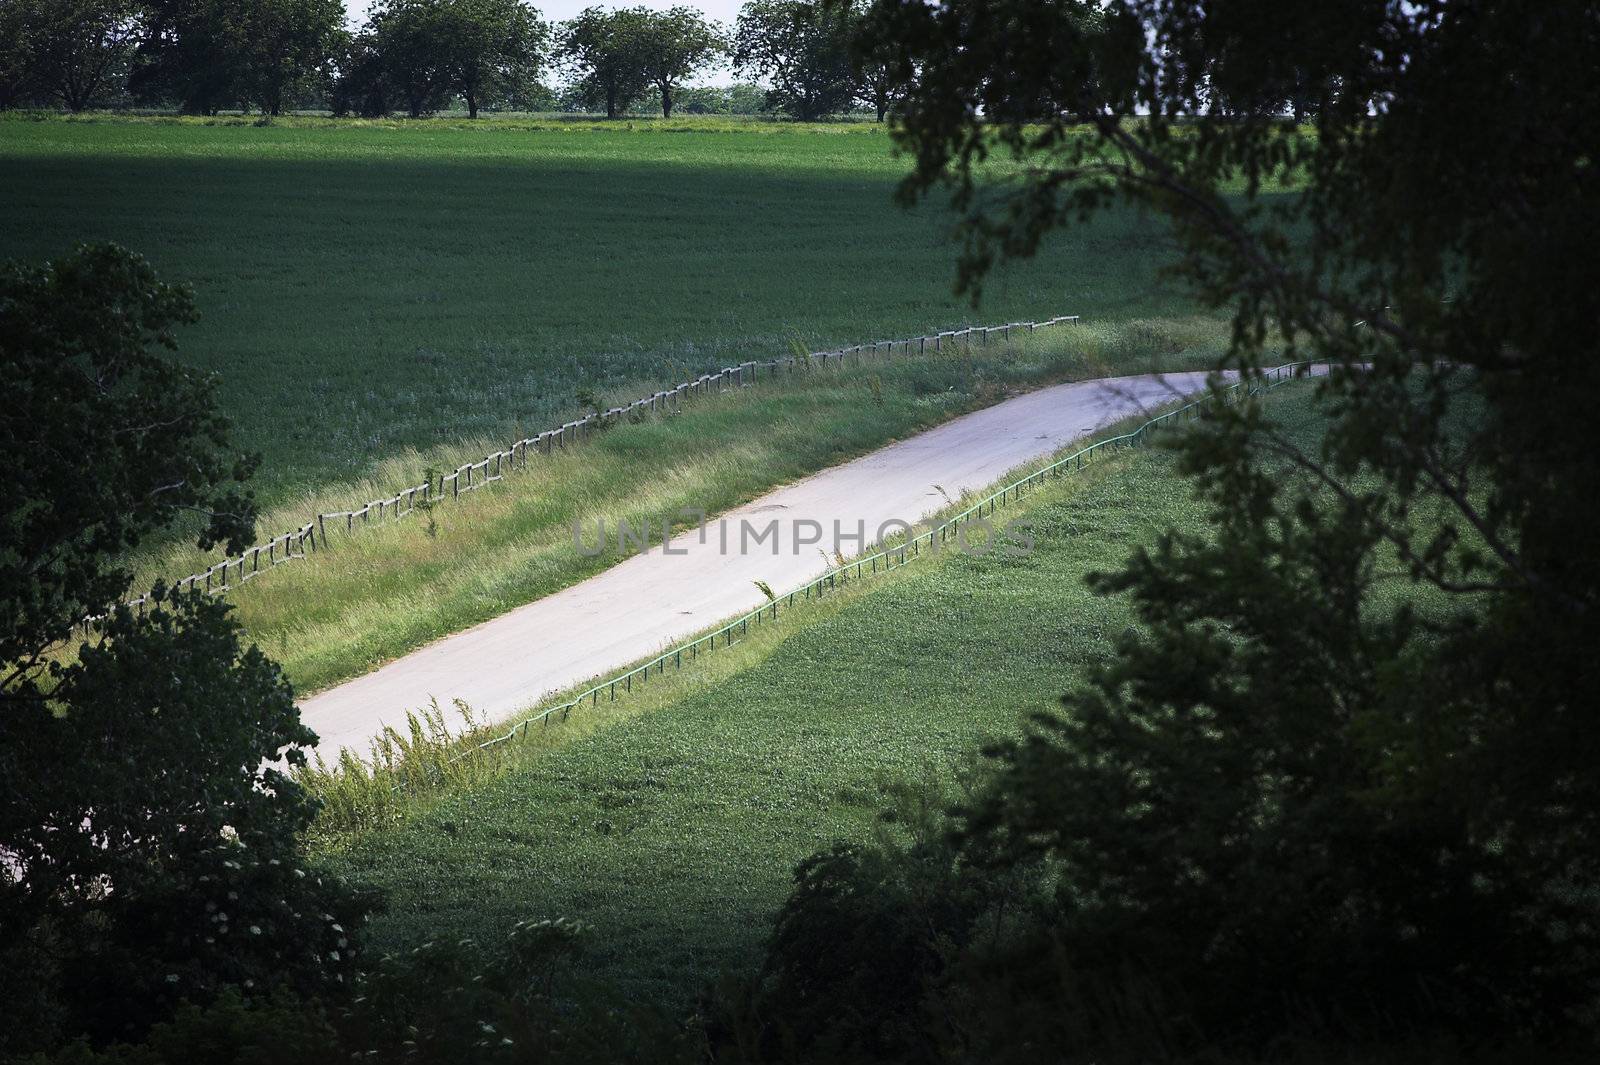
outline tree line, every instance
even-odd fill
[[[552,24],[524,0],[379,0],[360,27],[347,26],[340,0],[259,0],[247,5],[218,0],[8,0],[0,9],[0,108],[57,107],[76,112],[95,107],[137,105],[208,115],[235,108],[274,116],[297,108],[376,118],[398,112],[417,118],[458,104],[474,119],[481,109],[603,111],[610,118],[647,103],[668,117],[684,106],[699,112],[777,112],[807,121],[864,107],[883,121],[892,102],[886,68],[860,42],[866,0],[749,0],[730,30],[693,8],[589,7],[567,22]],[[692,88],[691,80],[724,64],[749,81],[728,89]]]

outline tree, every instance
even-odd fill
[[[40,86],[58,98],[67,109],[76,113],[88,107],[114,77],[126,68],[142,28],[139,6],[127,0],[49,0],[22,5],[24,16],[38,21],[32,34],[34,63]]]
[[[39,24],[29,0],[18,0],[14,3],[0,5],[0,109],[12,108],[30,100],[38,90],[38,69],[35,38]]]
[[[395,109],[398,95],[384,67],[374,34],[368,29],[351,36],[335,60],[335,71],[330,92],[330,107],[337,117],[352,113],[371,118],[387,116]]]
[[[452,27],[447,17],[445,5],[437,0],[382,0],[373,10],[368,24],[375,52],[379,56],[383,71],[407,107],[411,118],[417,118],[444,105],[454,80],[449,49],[449,34]]]
[[[357,62],[345,73],[359,73],[369,86],[376,89],[380,69],[383,82],[403,97],[413,119],[441,106],[452,92],[460,94],[475,119],[482,104],[529,98],[535,93],[550,29],[523,0],[386,0],[372,12],[361,49],[378,60],[374,68]]]
[[[173,347],[173,328],[196,317],[187,291],[161,284],[144,261],[112,246],[90,246],[44,267],[0,267],[0,358],[12,402],[0,414],[0,452],[11,476],[0,510],[0,939],[0,1002],[33,1022],[0,1032],[0,1052],[25,1051],[59,1036],[123,1037],[159,1020],[181,1000],[203,1001],[230,983],[256,993],[287,985],[306,993],[328,992],[349,972],[349,945],[359,911],[353,896],[305,869],[297,839],[315,807],[279,766],[300,764],[314,737],[303,725],[279,669],[255,648],[243,648],[227,606],[201,593],[159,594],[142,617],[119,604],[131,581],[123,560],[147,540],[198,514],[199,544],[240,549],[253,533],[254,505],[241,485],[255,463],[231,453],[227,423],[214,409],[214,385],[153,350]],[[60,653],[85,617],[102,618],[70,656]]]
[[[663,117],[670,117],[674,101],[673,94],[682,81],[692,76],[727,48],[722,33],[716,24],[707,21],[696,9],[678,6],[661,12],[637,9],[640,25],[638,51],[641,74],[660,92]]]
[[[330,62],[345,42],[344,9],[340,0],[261,0],[246,7],[244,37],[248,45],[240,58],[238,72],[241,94],[270,115],[280,115],[289,96],[326,74]]]
[[[550,32],[548,25],[540,19],[537,12],[520,0],[447,0],[445,7],[451,85],[467,103],[470,118],[476,118],[480,103],[530,97],[538,78]]]
[[[615,118],[643,93],[648,83],[641,51],[644,25],[643,8],[626,8],[607,11],[599,7],[588,7],[562,26],[560,51],[567,64],[578,73],[577,87],[579,99],[591,105],[603,103],[608,118]]]
[[[851,32],[852,67],[856,102],[873,110],[878,122],[885,121],[891,104],[903,94],[904,85],[897,87],[897,79],[891,68],[891,52],[882,42],[866,32],[866,18],[871,9],[870,0],[848,0],[843,7],[849,11],[852,19]]]
[[[992,788],[963,812],[968,862],[1050,862],[1061,885],[1043,927],[1013,952],[1011,968],[1112,986],[1138,973],[1201,1039],[1271,1044],[1319,1012],[1359,1032],[1560,1033],[1594,1015],[1600,912],[1588,886],[1600,875],[1600,739],[1590,711],[1600,636],[1600,555],[1582,548],[1600,521],[1600,465],[1592,462],[1587,406],[1600,384],[1600,365],[1590,355],[1600,303],[1584,265],[1600,230],[1600,179],[1590,164],[1600,89],[1584,67],[1600,41],[1594,4],[1291,5],[1191,0],[958,0],[938,5],[881,0],[868,15],[867,36],[906,101],[896,136],[916,162],[904,198],[947,187],[964,218],[960,286],[975,297],[998,257],[1031,255],[1053,230],[1126,202],[1166,218],[1176,241],[1172,270],[1203,303],[1232,313],[1233,339],[1222,365],[1253,383],[1274,362],[1310,358],[1333,367],[1314,387],[1326,431],[1300,432],[1257,397],[1220,408],[1179,445],[1180,462],[1213,516],[1208,530],[1172,530],[1094,586],[1130,597],[1143,624],[1120,639],[1117,656],[1018,742],[1001,747]],[[996,154],[1015,162],[1014,179],[988,184]]]
[[[246,5],[219,0],[157,0],[151,5],[150,26],[139,47],[139,62],[130,81],[130,89],[141,98],[154,101],[175,99],[186,113],[211,113],[228,104],[253,104],[270,114],[280,114],[293,94],[302,93],[328,75],[331,61],[345,46],[343,5],[337,0],[264,0]]]
[[[157,0],[148,6],[149,25],[139,44],[135,66],[129,78],[129,91],[137,98],[153,103],[176,102],[185,114],[214,114],[218,109],[239,102],[241,95],[238,75],[247,44],[242,7],[219,0]]]
[[[807,122],[847,109],[856,91],[850,48],[854,20],[849,9],[839,5],[826,5],[808,0],[752,0],[740,10],[733,45],[733,62],[736,70],[769,80],[772,86],[767,95],[768,105]]]

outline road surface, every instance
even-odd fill
[[[838,522],[839,550],[853,556],[900,528],[892,522],[916,523],[968,490],[984,489],[1021,464],[1042,458],[1116,421],[1204,388],[1205,373],[1178,373],[1114,378],[1055,386],[1013,398],[771,492],[748,505],[706,522],[703,532],[677,533],[669,545],[638,554],[581,583],[429,645],[372,672],[301,700],[302,718],[320,737],[319,750],[331,759],[345,746],[362,755],[385,724],[403,725],[406,713],[436,697],[442,707],[463,699],[486,721],[500,722],[551,694],[648,657],[721,620],[749,611],[766,599],[754,582],[763,581],[779,596],[829,569]],[[581,543],[593,548],[597,530],[583,527]],[[615,544],[617,530],[604,532]]]

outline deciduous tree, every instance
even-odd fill
[[[1130,597],[1142,624],[1120,637],[1115,657],[1000,755],[992,787],[962,811],[966,864],[1046,863],[1057,886],[1054,906],[999,959],[1011,986],[1052,1024],[1071,1016],[1077,1052],[1092,1057],[1116,1010],[1050,999],[1065,982],[1138,993],[1183,1023],[1182,1052],[1203,1041],[1260,1047],[1306,1032],[1311,1016],[1337,1017],[1345,1039],[1437,1032],[1476,1039],[1572,1032],[1593,1021],[1600,978],[1600,783],[1593,697],[1600,640],[1600,471],[1589,440],[1600,295],[1587,266],[1600,232],[1600,180],[1592,163],[1600,90],[1589,69],[1600,43],[1597,5],[1536,2],[1290,5],[1254,0],[951,0],[943,3],[879,0],[867,30],[906,101],[896,135],[915,161],[905,198],[950,188],[965,238],[959,284],[974,295],[999,257],[1031,255],[1055,230],[1128,202],[1170,222],[1173,272],[1203,304],[1232,315],[1232,343],[1220,366],[1257,385],[1269,364],[1305,359],[1332,367],[1313,388],[1326,431],[1297,430],[1258,396],[1222,406],[1178,442],[1180,464],[1211,513],[1209,528],[1170,531],[1094,587]],[[1026,1043],[1042,1030],[1002,1023],[993,1032]],[[1015,167],[994,182],[996,155]]]
[[[129,90],[135,97],[150,103],[176,102],[184,113],[213,115],[218,109],[241,102],[243,95],[239,77],[248,45],[242,9],[221,0],[154,0],[147,7],[149,24],[138,45],[137,61],[129,79]]]
[[[383,71],[414,119],[445,104],[454,80],[448,36],[451,26],[444,4],[438,0],[383,0],[373,9],[369,22],[372,44]]]
[[[854,20],[849,7],[805,0],[752,0],[740,10],[731,53],[735,70],[769,80],[772,86],[767,95],[768,106],[803,120],[813,120],[848,109],[857,89],[851,54],[851,36]]]
[[[248,45],[238,58],[238,73],[241,95],[269,114],[280,115],[290,94],[320,81],[325,84],[333,58],[341,51],[348,32],[344,29],[344,8],[340,0],[261,0],[246,6],[243,36]]]
[[[638,10],[640,25],[638,51],[642,75],[660,92],[663,116],[670,117],[673,109],[674,93],[683,81],[694,75],[726,50],[726,43],[721,29],[694,8],[679,6],[663,11]]]
[[[596,6],[587,8],[562,26],[560,52],[568,66],[578,74],[579,97],[592,105],[603,104],[608,118],[615,118],[643,93],[648,84],[642,52],[644,20],[643,9],[633,8],[607,10]]]
[[[33,42],[32,58],[38,85],[61,102],[68,111],[84,111],[108,86],[114,78],[124,75],[143,27],[141,8],[130,0],[32,0],[19,6],[22,17],[35,22],[28,35]]]
[[[33,15],[33,0],[18,0],[0,6],[0,110],[14,107],[29,101],[38,91],[38,66],[36,56],[36,35],[39,21]]]
[[[480,104],[527,98],[538,81],[551,30],[534,9],[519,0],[446,0],[445,44],[450,54],[450,82],[467,104],[470,118],[476,118]]]
[[[198,527],[199,545],[241,548],[253,531],[254,505],[242,485],[254,462],[234,454],[210,381],[168,358],[176,327],[195,319],[188,292],[159,282],[145,262],[112,246],[94,246],[40,268],[0,267],[0,357],[10,401],[0,413],[0,458],[11,472],[0,506],[0,999],[6,1016],[30,1019],[0,1029],[0,1052],[26,1051],[63,1035],[106,1039],[135,1035],[186,999],[200,1003],[230,984],[252,994],[287,985],[307,994],[329,993],[351,970],[350,946],[359,912],[352,895],[306,868],[297,837],[315,810],[303,791],[278,766],[298,763],[314,737],[303,725],[281,672],[256,647],[243,647],[226,605],[202,593],[165,594],[140,615],[118,604],[131,584],[125,560],[147,540],[173,528]],[[85,617],[100,617],[92,634],[69,643]]]

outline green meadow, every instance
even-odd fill
[[[640,697],[573,713],[571,738],[564,742],[559,723],[501,768],[417,800],[385,827],[322,836],[322,861],[384,889],[390,903],[371,931],[375,950],[395,950],[434,938],[467,938],[491,948],[515,920],[566,916],[588,923],[587,973],[637,999],[677,1009],[723,973],[751,970],[798,861],[838,840],[865,840],[892,829],[880,816],[904,794],[950,794],[978,764],[984,741],[1015,733],[1029,714],[1047,710],[1089,667],[1108,658],[1115,638],[1133,619],[1122,601],[1091,596],[1083,576],[1115,566],[1166,527],[1200,525],[1205,512],[1162,449],[1120,453],[1026,497],[1001,517],[1027,516],[1038,546],[1030,555],[947,553],[856,585],[839,599],[801,608],[682,674],[668,674]],[[1319,430],[1306,385],[1271,401],[1279,415],[1305,435]]]
[[[388,457],[557,425],[579,408],[578,393],[652,386],[747,358],[982,323],[1072,313],[1103,321],[1161,317],[1182,306],[1152,275],[1162,237],[1140,217],[1122,213],[1051,242],[1038,260],[999,271],[978,309],[951,294],[957,248],[949,239],[952,217],[941,202],[903,211],[889,201],[906,165],[877,124],[807,125],[696,119],[573,122],[506,119],[391,121],[205,119],[0,117],[0,258],[44,259],[86,240],[114,240],[149,257],[164,279],[192,284],[203,321],[181,335],[182,358],[220,375],[222,398],[244,445],[265,455],[258,486],[265,503],[285,503],[310,490],[366,478]]]

